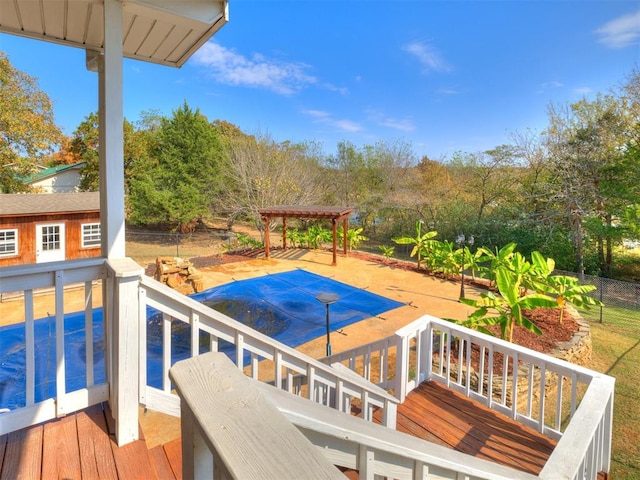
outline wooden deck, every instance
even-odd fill
[[[181,478],[181,448],[179,440],[148,450],[144,438],[123,447],[118,447],[115,441],[113,425],[108,407],[97,405],[60,419],[54,420],[5,435],[0,437],[0,480],[25,479],[29,480],[48,479],[145,479],[172,480]]]
[[[72,479],[181,479],[181,448],[180,439],[148,449],[143,439],[121,448],[117,447],[114,439],[110,413],[101,406],[95,406],[75,414],[0,437],[0,480],[65,478]],[[553,450],[556,443],[542,435],[478,404],[435,382],[426,382],[409,394],[405,402],[398,409],[397,430],[413,435],[471,455],[537,475]],[[354,472],[349,472],[346,476],[353,477]]]
[[[457,393],[436,382],[425,382],[407,396],[404,403],[398,407],[397,430],[453,449],[480,458],[536,475],[540,472],[555,447],[556,442],[528,427],[524,426]]]

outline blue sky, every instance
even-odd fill
[[[511,132],[530,130],[541,131],[547,124],[548,103],[566,104],[617,88],[640,62],[640,0],[455,1],[279,0],[230,0],[230,22],[179,70],[125,59],[125,117],[134,122],[142,111],[157,110],[168,116],[185,101],[193,108],[198,107],[210,120],[221,119],[235,124],[247,133],[268,133],[275,141],[318,141],[328,155],[334,152],[338,141],[349,140],[358,147],[399,140],[409,142],[418,158],[444,159],[457,151],[476,153],[509,142]],[[97,110],[97,76],[85,70],[84,51],[0,34],[0,46],[16,67],[37,78],[40,86],[52,99],[57,123],[69,135],[90,112]]]

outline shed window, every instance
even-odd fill
[[[18,251],[18,246],[17,242],[18,234],[17,229],[9,229],[7,230],[0,230],[0,257],[7,256],[13,256],[17,255]]]
[[[84,248],[97,247],[101,246],[101,240],[100,223],[92,223],[88,224],[82,224],[82,247]]]

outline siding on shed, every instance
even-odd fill
[[[72,194],[41,194],[28,197],[24,196],[18,199],[23,203],[36,203],[40,212],[22,213],[12,211],[9,204],[16,202],[6,202],[0,208],[0,230],[11,229],[17,229],[18,234],[17,243],[17,255],[0,257],[0,267],[5,266],[36,263],[37,226],[41,224],[54,223],[65,223],[65,259],[70,260],[101,256],[101,247],[82,247],[82,225],[89,223],[100,223],[100,212],[90,209],[86,211],[78,210],[78,203],[84,200],[91,200],[94,195]],[[67,210],[61,203],[71,200],[73,202],[69,209],[77,211],[46,212],[47,208],[54,209]],[[9,194],[0,195],[0,203],[10,199]],[[86,207],[91,207],[91,202],[87,202]]]

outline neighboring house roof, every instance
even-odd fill
[[[54,167],[47,168],[31,175],[24,179],[25,183],[33,183],[69,170],[78,169],[82,168],[86,162],[80,162],[75,164],[67,165],[61,165]]]
[[[100,212],[100,201],[99,192],[79,192],[77,193],[55,193],[33,194],[4,194],[0,195],[0,216],[9,216],[38,215],[56,213],[95,212]]]

